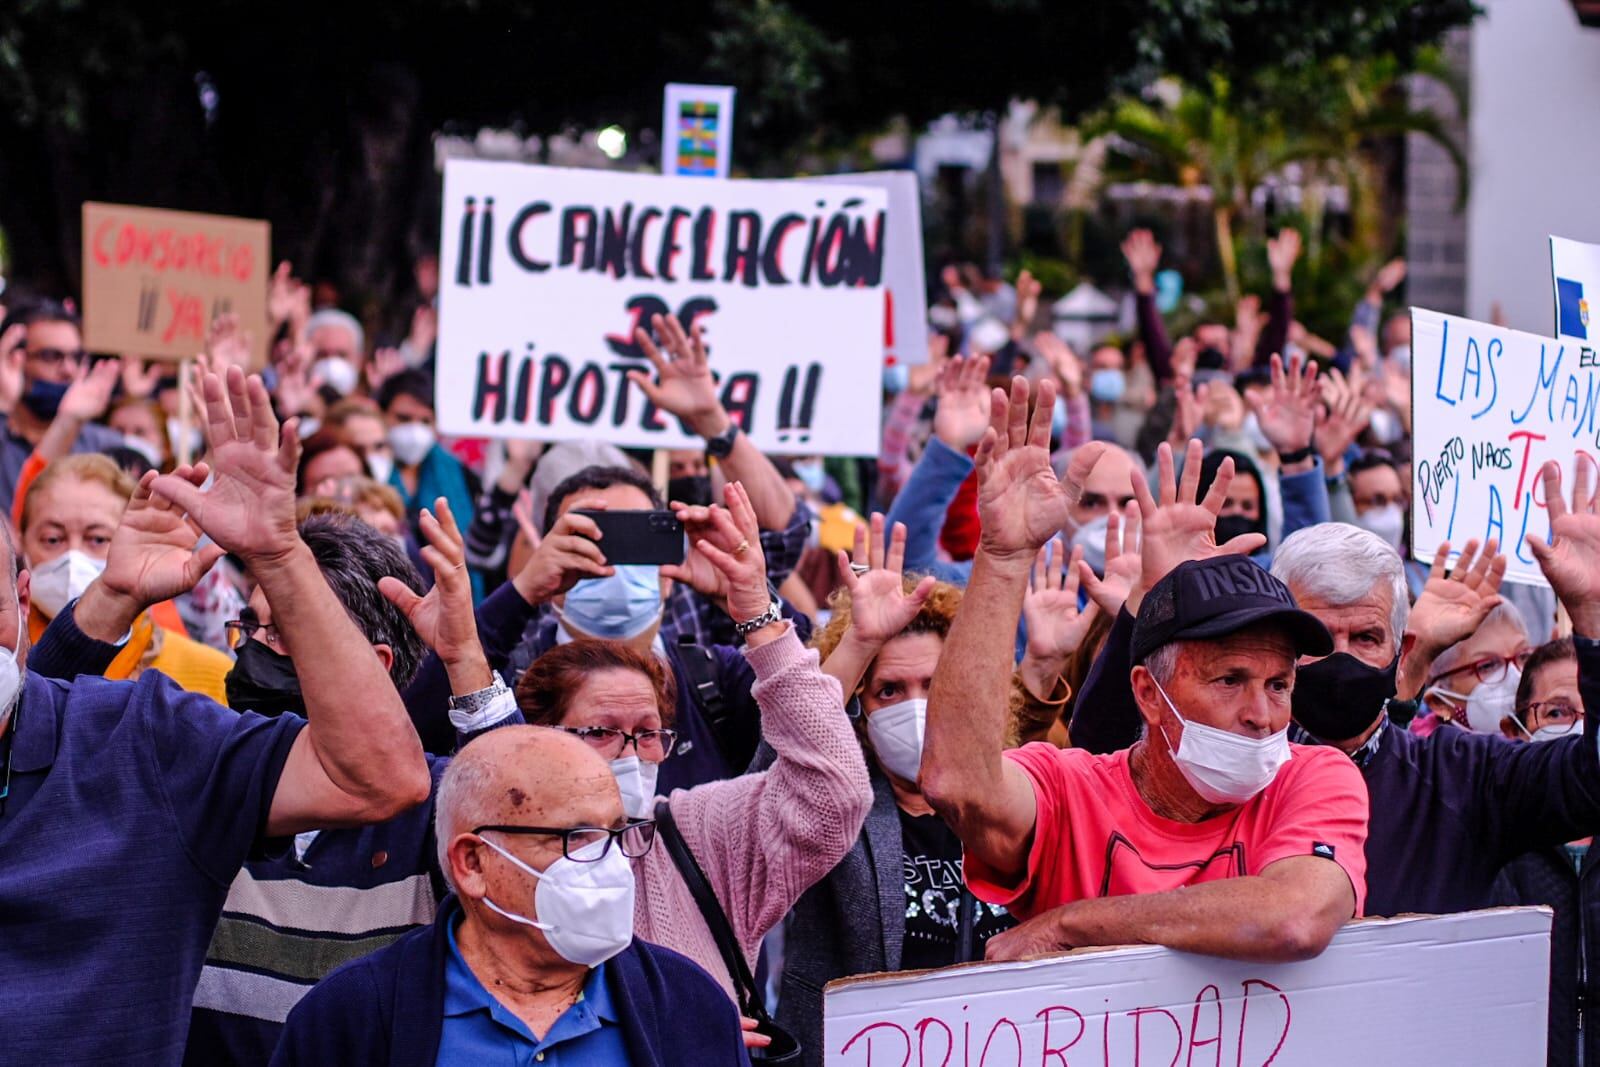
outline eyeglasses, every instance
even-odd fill
[[[652,820],[630,820],[627,825],[617,828],[583,826],[564,828],[510,825],[488,825],[476,827],[470,832],[479,835],[489,831],[516,835],[560,837],[562,843],[562,851],[565,858],[581,863],[596,862],[608,855],[612,843],[619,843],[623,855],[629,859],[643,857],[651,850],[656,836],[656,823]],[[601,842],[603,846],[593,852],[579,854]]]
[[[1515,665],[1519,671],[1523,668],[1531,654],[1531,650],[1526,650],[1507,657],[1490,656],[1472,663],[1453,668],[1434,677],[1427,685],[1434,685],[1446,678],[1468,671],[1472,671],[1480,684],[1492,684],[1505,680],[1508,666]]]
[[[230,650],[237,651],[247,642],[259,634],[261,641],[276,652],[284,653],[279,633],[274,625],[261,623],[256,620],[236,619],[223,623],[227,645]]]
[[[27,358],[48,366],[53,366],[65,362],[69,362],[75,365],[80,365],[88,358],[88,354],[84,349],[66,350],[55,348],[41,348],[27,351]]]
[[[560,730],[579,737],[607,759],[618,759],[630,743],[634,746],[634,752],[641,759],[659,763],[670,755],[679,734],[671,729],[646,730],[634,734],[616,728],[599,726],[572,727],[560,726]]]
[[[1519,716],[1531,723],[1535,728],[1546,725],[1561,725],[1583,720],[1584,710],[1564,700],[1531,702],[1516,709]]]

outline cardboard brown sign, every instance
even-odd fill
[[[207,330],[214,316],[229,311],[238,314],[242,330],[251,335],[253,366],[264,365],[268,339],[266,301],[270,268],[270,225],[265,221],[92,202],[83,203],[83,302],[85,347],[95,352],[173,360],[189,359],[203,349]]]

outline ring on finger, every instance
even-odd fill
[[[734,549],[733,551],[735,555],[742,555],[749,550],[750,546],[748,539],[743,539]]]
[[[857,576],[862,576],[868,573],[871,569],[869,565],[858,563],[850,563],[850,570]]]

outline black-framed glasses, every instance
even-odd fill
[[[624,856],[631,859],[642,857],[650,851],[656,837],[656,823],[652,820],[630,820],[625,826],[618,828],[584,826],[561,828],[514,825],[487,825],[476,827],[470,832],[479,835],[489,831],[516,835],[560,837],[563,856],[576,862],[597,862],[609,853],[612,843],[618,842]],[[601,843],[602,847],[593,850],[594,845]]]
[[[678,737],[677,731],[669,729],[647,730],[632,734],[614,727],[596,726],[568,727],[558,725],[558,729],[580,738],[609,760],[619,758],[629,745],[633,745],[635,754],[641,759],[653,762],[665,760],[671,753]]]
[[[225,638],[229,649],[235,651],[242,648],[244,644],[259,634],[261,641],[273,650],[280,653],[284,651],[278,632],[274,625],[261,623],[253,619],[234,619],[224,623]]]
[[[88,354],[84,349],[66,350],[55,348],[26,349],[26,355],[28,359],[35,360],[46,366],[53,366],[68,362],[74,365],[82,365],[88,358]]]

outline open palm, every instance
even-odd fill
[[[109,546],[106,567],[101,578],[108,590],[138,604],[140,610],[189,592],[224,553],[216,544],[198,548],[202,536],[169,501],[152,493],[151,487],[158,475],[148,471],[136,488]],[[180,466],[170,476],[200,486],[210,473],[204,463],[194,467]]]
[[[994,389],[991,400],[991,423],[977,451],[978,503],[981,526],[980,548],[996,557],[1015,558],[1031,563],[1037,550],[1066,525],[1072,497],[1052,470],[1048,445],[1055,394],[1054,382],[1047,379],[1038,384],[1030,420],[1028,385],[1021,376],[1014,378],[1009,399],[1003,390]]]
[[[1080,647],[1097,613],[1097,607],[1092,601],[1080,611],[1078,591],[1078,565],[1082,559],[1082,548],[1073,548],[1069,560],[1065,546],[1059,539],[1039,549],[1029,587],[1023,603],[1023,614],[1027,629],[1026,655],[1047,660],[1065,658]]]
[[[1497,554],[1498,543],[1493,538],[1480,548],[1477,541],[1468,541],[1453,573],[1446,576],[1445,567],[1450,548],[1448,541],[1440,544],[1422,592],[1412,609],[1407,624],[1407,633],[1415,637],[1417,645],[1435,654],[1472,635],[1501,600],[1498,592],[1507,564],[1506,556]]]
[[[1205,498],[1197,503],[1203,449],[1198,440],[1189,441],[1181,484],[1175,477],[1172,450],[1164,441],[1157,451],[1159,504],[1140,471],[1135,471],[1131,481],[1141,514],[1141,571],[1138,588],[1147,591],[1181,563],[1220,555],[1250,553],[1266,542],[1261,534],[1241,534],[1222,546],[1215,542],[1215,523],[1234,475],[1231,458],[1223,461]],[[1138,607],[1130,596],[1130,610]]]
[[[1279,453],[1295,452],[1312,441],[1319,391],[1317,385],[1317,364],[1308,361],[1302,366],[1299,356],[1291,360],[1286,374],[1282,360],[1276,353],[1271,360],[1271,390],[1264,399],[1256,398],[1251,401],[1262,434]]]
[[[213,476],[209,488],[201,489],[174,474],[160,476],[151,483],[153,493],[178,505],[216,543],[248,563],[284,556],[298,543],[295,507],[295,474],[301,447],[293,424],[281,428],[272,413],[270,398],[260,380],[235,366],[227,368],[225,380],[212,372],[203,375],[197,406],[203,413]]]
[[[1592,460],[1580,454],[1577,458],[1571,510],[1562,496],[1560,467],[1554,462],[1547,463],[1542,472],[1553,543],[1548,544],[1532,534],[1527,537],[1527,544],[1554,591],[1573,620],[1575,633],[1591,638],[1600,637],[1600,515],[1596,512],[1600,499],[1600,487],[1596,487]]]
[[[934,583],[930,577],[910,592],[905,589],[903,566],[906,529],[903,524],[895,523],[886,542],[883,515],[875,512],[870,518],[870,527],[857,525],[853,558],[841,550],[838,554],[841,581],[850,596],[851,627],[860,642],[877,647],[899,634],[915,619]]]

